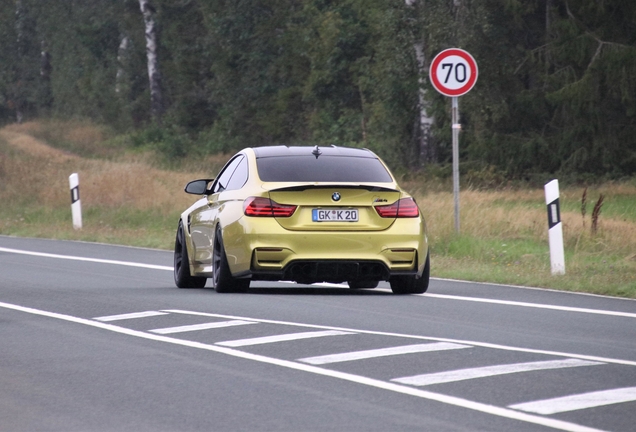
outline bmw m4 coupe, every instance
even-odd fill
[[[251,281],[292,281],[303,284],[323,282],[346,283],[353,289],[377,287],[380,281],[388,281],[395,294],[424,293],[429,286],[430,260],[425,221],[414,199],[400,187],[383,161],[370,150],[340,147],[271,146],[244,149],[230,159],[215,179],[194,180],[186,185],[185,192],[202,197],[181,215],[177,228],[174,256],[174,279],[178,288],[202,288],[209,277],[218,292],[247,290]]]

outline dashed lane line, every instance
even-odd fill
[[[420,386],[454,382],[465,380],[532,371],[556,369],[568,368],[586,366],[601,365],[606,363],[588,361],[576,359],[567,359],[563,360],[553,360],[489,366],[484,367],[463,369],[411,376],[392,379],[391,381],[409,385]]]
[[[254,320],[262,323],[277,324],[315,329],[336,330],[361,334],[367,334],[383,336],[402,337],[419,340],[427,341],[444,342],[502,350],[507,351],[549,355],[554,356],[571,358],[615,364],[632,366],[636,366],[636,361],[627,360],[604,357],[554,351],[516,347],[476,341],[463,340],[425,336],[367,330],[353,329],[340,327],[300,323],[276,320],[262,319],[258,319],[229,315],[173,309],[164,309],[163,312],[196,316],[212,317],[225,319]]]
[[[333,378],[433,401],[472,410],[483,413],[571,432],[604,432],[599,429],[588,427],[565,421],[529,414],[511,409],[493,406],[460,398],[427,391],[412,387],[318,367],[302,363],[268,357],[241,351],[226,347],[179,339],[161,335],[129,329],[111,324],[12,304],[0,302],[0,307],[8,309],[88,326],[134,337],[214,352],[244,359]]]
[[[131,313],[124,314],[105,316],[92,318],[95,320],[103,322],[108,322],[122,320],[143,318],[155,316],[168,315],[168,312],[152,311],[147,311],[143,312]]]
[[[590,408],[621,403],[636,401],[636,387],[629,387],[602,391],[592,392],[543,400],[512,405],[508,407],[510,408],[539,414],[548,415]]]
[[[272,343],[314,338],[332,336],[347,335],[356,334],[351,332],[329,330],[327,331],[301,332],[297,333],[283,334],[278,335],[254,338],[217,342],[216,345],[231,347],[236,347],[249,346]]]
[[[327,364],[375,358],[416,353],[433,352],[458,349],[471,348],[471,346],[442,342],[434,342],[436,343],[417,344],[377,349],[350,352],[318,356],[298,359],[298,361],[315,365]]]
[[[149,331],[153,333],[160,334],[171,334],[204,330],[210,329],[214,329],[253,324],[259,324],[255,321],[233,320],[231,321],[227,321],[206,323],[165,328],[154,329]]]

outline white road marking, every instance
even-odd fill
[[[331,283],[324,282],[320,283],[311,284],[314,286],[318,286],[336,288],[349,288],[348,284],[344,283]]]
[[[441,342],[435,342],[437,343],[418,344],[394,347],[335,354],[312,357],[297,359],[300,361],[315,365],[326,364],[382,357],[406,354],[415,353],[432,352],[457,349],[470,348],[472,346]]]
[[[472,410],[479,412],[571,432],[603,432],[602,430],[583,426],[573,423],[524,413],[510,409],[503,408],[436,393],[352,374],[325,369],[311,365],[273,358],[214,345],[205,344],[193,341],[178,339],[166,336],[133,330],[109,324],[67,315],[51,312],[0,302],[0,307],[22,312],[84,325],[134,337],[214,352],[244,359],[330,377],[385,390]]]
[[[573,312],[632,318],[636,318],[636,313],[592,309],[533,303],[509,301],[448,295],[425,293],[417,296],[445,299],[486,303],[514,306],[518,306],[552,310]],[[50,258],[91,262],[134,267],[160,270],[173,271],[173,267],[131,262],[90,258],[44,253],[8,248],[0,247],[0,252],[4,252]],[[316,284],[319,285],[328,286],[347,287],[347,285],[339,284]],[[389,290],[378,289],[384,291],[391,291]],[[525,287],[515,287],[518,288],[527,288]]]
[[[145,312],[141,312],[124,314],[105,316],[92,318],[95,320],[105,322],[141,318],[156,316],[167,315],[167,312],[153,311],[147,311]]]
[[[4,252],[41,257],[59,259],[99,263],[115,265],[161,270],[173,271],[173,267],[131,262],[124,261],[110,260],[63,255],[35,252],[0,247],[0,252]]]
[[[632,402],[636,401],[636,387],[623,388],[579,394],[532,402],[510,405],[509,408],[546,415],[572,411],[602,406],[627,402]]]
[[[278,335],[272,336],[254,338],[226,341],[216,343],[216,345],[231,347],[238,347],[255,345],[272,343],[297,340],[331,336],[355,334],[356,333],[330,330],[328,331],[304,332]]]
[[[559,360],[543,361],[501,365],[464,369],[412,376],[392,379],[391,381],[416,386],[423,386],[444,383],[509,374],[532,371],[587,366],[600,365],[605,363],[580,360],[576,359]]]
[[[554,351],[542,350],[517,347],[474,341],[413,335],[365,330],[320,325],[297,323],[277,320],[259,319],[228,315],[171,309],[163,310],[170,313],[230,319],[254,320],[262,323],[277,324],[300,327],[318,329],[336,330],[361,334],[367,334],[385,336],[405,337],[418,340],[444,342],[476,346],[508,351],[538,354],[579,359],[606,363],[636,366],[636,361],[627,360]]]
[[[468,297],[449,295],[427,293],[421,294],[421,296],[432,298],[466,301],[504,305],[534,308],[562,311],[582,313],[604,315],[621,317],[636,318],[636,313],[592,309],[543,304],[535,303],[521,302],[491,299]]]
[[[160,334],[170,334],[186,332],[220,328],[252,324],[256,324],[259,322],[253,321],[234,320],[230,321],[216,322],[181,326],[174,327],[149,330],[150,332]]]

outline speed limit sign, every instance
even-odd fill
[[[440,52],[433,60],[429,72],[431,82],[435,89],[442,94],[449,97],[457,97],[465,94],[471,90],[476,82],[478,74],[477,64],[473,57],[466,51],[456,48],[452,48]]]

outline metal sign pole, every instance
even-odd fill
[[[452,135],[453,179],[454,207],[455,230],[458,235],[460,231],[460,215],[459,192],[459,133],[461,126],[459,122],[458,101],[458,97],[452,97]]]

